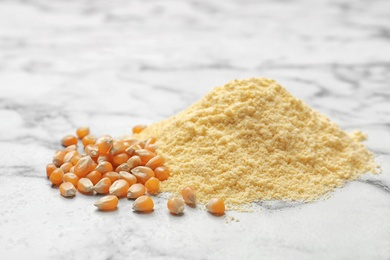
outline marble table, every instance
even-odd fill
[[[0,1],[0,190],[1,198],[0,221],[0,254],[2,259],[140,259],[390,259],[390,1],[340,0],[312,1],[308,0],[264,1],[155,1],[61,1]],[[109,134],[119,136],[129,133],[134,124],[148,124],[168,117],[187,107],[212,89],[233,79],[264,76],[276,79],[292,93],[329,117],[347,131],[359,129],[369,135],[366,144],[374,153],[383,170],[381,175],[364,174],[362,178],[335,191],[330,198],[307,204],[289,206],[259,202],[251,213],[228,211],[224,217],[214,217],[199,208],[188,208],[183,216],[175,217],[166,212],[165,197],[156,199],[156,210],[151,214],[134,214],[129,201],[121,200],[117,211],[106,213],[99,212],[93,207],[94,197],[80,196],[70,200],[61,197],[56,189],[52,189],[45,175],[45,165],[51,160],[54,150],[60,148],[59,139],[81,125],[89,125],[95,135]]]

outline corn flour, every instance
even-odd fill
[[[196,190],[199,201],[204,203],[213,197],[220,197],[229,205],[234,206],[262,200],[311,201],[319,198],[348,181],[356,179],[365,172],[377,173],[378,168],[373,159],[373,154],[360,142],[365,139],[363,133],[357,132],[349,134],[343,131],[325,116],[309,107],[302,101],[294,97],[274,80],[263,78],[253,78],[241,80],[235,80],[221,87],[217,87],[197,102],[175,116],[151,125],[140,134],[140,138],[152,136],[157,138],[158,151],[166,160],[166,164],[171,170],[171,177],[162,183],[161,191],[179,193],[183,187],[190,185]]]

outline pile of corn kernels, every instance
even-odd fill
[[[119,198],[126,198],[134,200],[132,210],[140,212],[152,212],[154,207],[152,196],[159,194],[160,182],[167,180],[170,175],[170,169],[164,165],[165,159],[157,153],[156,139],[152,137],[142,141],[133,138],[125,139],[115,139],[107,134],[98,138],[90,134],[89,127],[81,127],[76,130],[76,135],[68,135],[62,138],[61,143],[64,149],[56,151],[52,162],[46,166],[46,173],[53,187],[59,187],[60,194],[64,197],[70,198],[79,193],[89,195],[97,194],[104,195],[93,204],[101,211],[109,211],[117,209]],[[190,187],[184,187],[182,191],[182,197],[171,197],[167,203],[168,210],[173,214],[179,215],[183,213],[186,204],[195,205],[196,201],[195,191]],[[206,207],[209,212],[219,216],[225,213],[225,205],[221,199],[216,198],[209,201]],[[133,127],[133,134],[140,133],[146,126],[140,125]],[[81,141],[84,153],[79,152],[78,145]]]

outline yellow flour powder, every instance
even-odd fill
[[[166,158],[166,164],[171,170],[171,177],[162,184],[162,191],[177,193],[185,186],[190,185],[194,187],[201,202],[205,202],[213,197],[220,197],[228,204],[243,204],[261,200],[310,201],[316,199],[337,187],[341,187],[346,181],[356,179],[365,172],[375,173],[377,168],[372,155],[360,142],[365,138],[359,131],[349,135],[323,115],[307,106],[304,102],[294,97],[273,80],[262,78],[252,78],[243,80],[235,80],[222,87],[217,87],[199,101],[180,113],[166,120],[153,124],[141,133],[140,137],[156,136],[159,148],[158,152]]]

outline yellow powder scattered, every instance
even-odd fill
[[[166,158],[166,164],[171,170],[171,177],[162,184],[162,191],[177,193],[185,186],[190,185],[195,188],[200,202],[205,202],[214,197],[221,197],[228,205],[239,205],[261,200],[310,201],[317,199],[337,187],[341,187],[347,181],[357,179],[362,173],[369,172],[376,173],[377,167],[370,152],[359,142],[365,139],[362,133],[347,134],[325,116],[307,106],[304,102],[294,97],[273,80],[262,78],[254,78],[243,80],[235,80],[222,87],[217,87],[203,98],[182,112],[166,120],[153,124],[141,133],[140,137],[156,136],[159,153]]]

